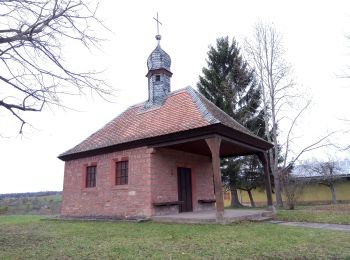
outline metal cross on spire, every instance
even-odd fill
[[[157,14],[157,18],[153,17],[153,18],[157,23],[157,33],[156,38],[158,42],[158,45],[161,39],[161,35],[159,33],[159,24],[162,25],[162,24],[159,20],[158,15],[158,11]]]

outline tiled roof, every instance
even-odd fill
[[[193,129],[220,123],[237,131],[260,139],[245,128],[191,87],[186,88],[170,93],[166,100],[161,106],[146,110],[144,110],[144,103],[132,106],[103,127],[76,146],[62,154],[60,156],[70,155],[129,142]]]
[[[220,109],[213,103],[206,98],[201,94],[190,87],[188,87],[187,90],[191,95],[193,99],[197,105],[197,108],[202,112],[203,117],[207,119],[206,120],[212,124],[216,123],[220,123],[224,125],[234,129],[238,131],[260,139],[262,139],[251,132],[246,128],[236,121],[230,116]]]

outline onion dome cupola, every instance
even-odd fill
[[[169,55],[161,48],[160,43],[161,37],[159,34],[159,27],[158,29],[158,33],[156,36],[158,43],[156,48],[152,52],[148,58],[147,61],[148,72],[146,76],[148,79],[148,100],[145,105],[146,108],[162,105],[170,91],[170,79],[172,75],[170,69],[171,63],[171,59]],[[157,27],[159,26],[158,15],[157,13],[157,19],[153,18],[157,21]]]
[[[156,48],[154,50],[150,55],[147,60],[147,66],[149,71],[160,69],[164,69],[168,71],[170,71],[171,62],[171,58],[170,57],[160,46],[160,44],[158,44]]]

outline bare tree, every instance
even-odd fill
[[[20,134],[26,121],[23,116],[23,112],[40,112],[45,106],[54,105],[62,106],[61,98],[65,95],[79,95],[88,91],[94,92],[103,97],[112,94],[112,89],[99,77],[98,72],[93,71],[81,72],[70,68],[65,60],[65,51],[64,46],[76,42],[88,49],[98,46],[100,39],[95,36],[94,28],[105,28],[96,15],[98,2],[94,7],[82,0],[0,0],[0,84],[1,88],[0,97],[0,110],[7,111],[20,121]]]
[[[283,48],[282,37],[278,32],[273,25],[258,23],[255,27],[252,39],[246,40],[246,51],[251,62],[255,69],[256,75],[258,79],[263,97],[263,103],[265,127],[265,134],[269,142],[274,144],[273,150],[269,152],[269,162],[271,171],[274,177],[274,181],[277,206],[283,207],[281,177],[282,174],[286,174],[297,159],[304,153],[308,151],[323,147],[331,134],[328,134],[323,137],[316,140],[305,146],[293,159],[289,160],[291,148],[290,147],[293,140],[293,130],[298,120],[301,116],[308,108],[310,104],[310,100],[304,100],[295,89],[295,84],[291,76],[292,72],[291,66],[284,58],[285,51]],[[282,140],[278,128],[282,120],[289,119],[289,128],[285,132],[286,136]],[[295,104],[299,104],[304,103],[301,108],[294,108]],[[297,111],[294,115],[290,111]]]
[[[292,175],[290,171],[280,176],[282,177],[281,178],[281,182],[283,187],[282,191],[286,200],[286,202],[288,209],[293,210],[297,204],[298,201],[304,190],[305,185],[308,183],[308,179],[303,176],[296,176]]]
[[[337,161],[330,157],[325,161],[320,161],[314,160],[303,165],[304,170],[310,175],[310,179],[322,185],[327,186],[330,190],[332,198],[332,203],[337,204],[335,185],[338,182],[342,181],[342,168],[338,165]]]
[[[284,51],[282,47],[281,37],[274,27],[270,25],[265,25],[259,22],[255,27],[253,40],[246,41],[246,49],[248,54],[254,65],[263,96],[263,102],[265,126],[265,132],[269,142],[274,144],[273,152],[269,153],[270,168],[274,177],[276,200],[278,206],[283,206],[281,192],[280,177],[278,173],[278,160],[280,151],[279,150],[280,146],[278,142],[278,117],[281,110],[288,100],[288,89],[292,88],[294,83],[290,76],[291,66],[283,59]]]

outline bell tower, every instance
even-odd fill
[[[156,48],[152,52],[148,58],[147,61],[148,72],[146,76],[148,79],[148,100],[145,105],[145,108],[148,108],[162,105],[170,91],[170,80],[172,73],[170,70],[171,62],[171,58],[160,46],[161,35],[159,33],[159,24],[161,24],[158,19],[158,12],[157,14],[157,18],[153,18],[157,21],[157,32],[156,39],[158,43]]]

